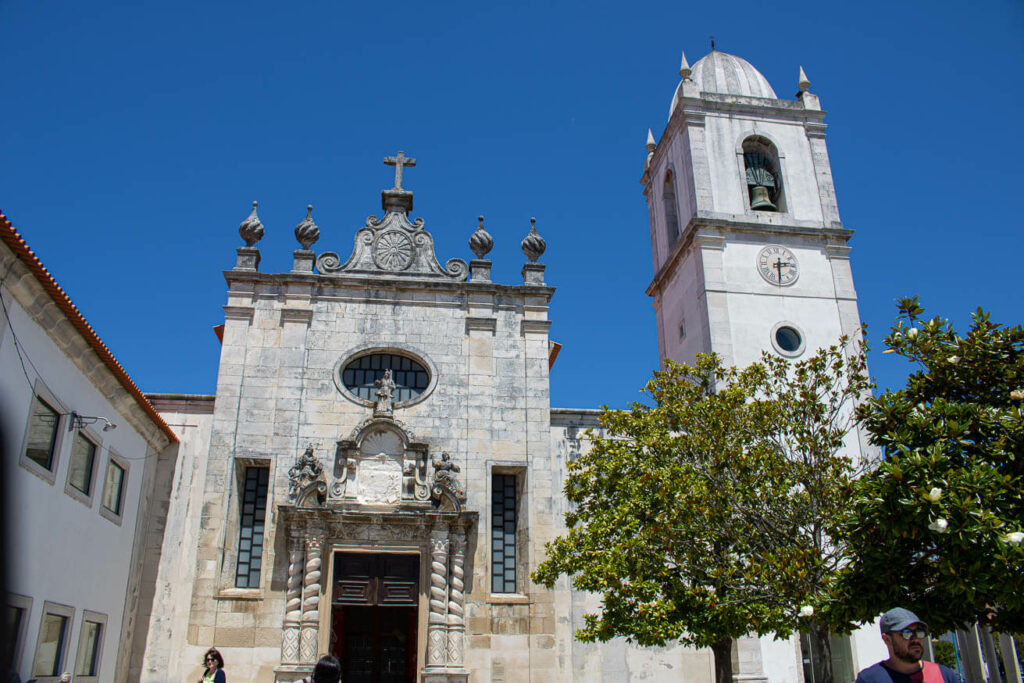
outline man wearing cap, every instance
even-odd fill
[[[893,608],[881,616],[880,623],[882,638],[889,652],[889,658],[861,671],[856,679],[856,683],[961,683],[959,675],[946,667],[933,662],[922,661],[924,650],[924,639],[928,637],[928,626],[913,613],[904,608]]]

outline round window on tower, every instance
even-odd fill
[[[404,350],[374,348],[358,350],[336,363],[334,376],[335,384],[345,397],[366,406],[373,406],[376,398],[377,383],[389,369],[395,386],[393,398],[396,407],[409,406],[427,397],[436,382],[436,373],[429,362]]]
[[[801,330],[794,324],[790,322],[779,322],[773,329],[771,335],[771,343],[775,350],[781,355],[792,358],[802,355],[805,349],[805,337]]]

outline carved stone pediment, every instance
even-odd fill
[[[411,222],[406,213],[399,211],[389,211],[381,218],[372,215],[367,218],[365,226],[356,232],[353,252],[344,264],[336,252],[323,252],[317,260],[317,271],[323,275],[341,275],[358,274],[379,276],[383,274],[395,279],[421,279],[463,281],[468,277],[468,264],[461,259],[455,258],[448,260],[443,269],[437,259],[431,234],[424,229],[424,221],[420,217]]]
[[[337,445],[334,469],[334,479],[330,486],[328,505],[386,506],[393,508],[401,506],[425,507],[429,505],[430,496],[427,481],[427,444],[414,441],[411,432],[400,422],[388,416],[379,416],[363,421],[347,439],[340,440]]]

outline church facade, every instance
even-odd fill
[[[426,222],[412,218],[413,193],[403,186],[403,171],[416,163],[401,153],[384,161],[396,168],[394,186],[382,192],[382,215],[368,217],[349,253],[314,252],[320,234],[310,212],[294,231],[299,244],[289,273],[262,273],[258,243],[264,231],[255,207],[239,229],[244,242],[230,271],[216,396],[150,395],[150,400],[181,440],[176,471],[163,483],[169,504],[165,521],[150,531],[163,547],[148,560],[156,588],[143,606],[149,626],[137,639],[130,680],[163,681],[198,677],[202,652],[214,645],[223,652],[230,675],[239,681],[292,682],[308,675],[320,654],[334,653],[343,661],[345,682],[711,681],[711,653],[682,647],[640,648],[625,643],[583,644],[572,636],[595,597],[572,591],[567,581],[548,591],[528,579],[550,541],[563,530],[565,466],[587,446],[584,430],[597,427],[597,410],[552,410],[548,382],[557,347],[548,337],[551,288],[542,261],[546,243],[533,225],[523,239],[522,282],[492,283],[487,255],[493,243],[482,224],[468,239],[475,259],[438,261]],[[796,101],[778,99],[762,75],[740,58],[714,51],[690,68],[685,62],[667,126],[658,143],[650,136],[642,181],[649,208],[655,277],[648,291],[656,303],[660,357],[688,360],[697,352],[717,350],[730,363],[747,364],[765,348],[792,358],[860,329],[846,243],[852,233],[839,223],[818,101],[802,80]],[[796,681],[805,677],[799,642],[748,639],[737,644],[737,668],[747,681]],[[848,668],[880,658],[877,637],[844,642]]]

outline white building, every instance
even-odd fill
[[[294,229],[299,245],[290,272],[260,273],[258,243],[264,231],[255,210],[238,228],[245,243],[229,272],[216,396],[140,395],[43,272],[13,245],[3,253],[3,290],[12,324],[0,331],[4,413],[16,510],[35,523],[60,526],[58,539],[13,524],[18,560],[11,584],[23,624],[19,657],[23,677],[38,665],[52,673],[87,651],[92,632],[120,634],[102,639],[100,666],[118,660],[110,680],[177,681],[197,678],[204,649],[218,646],[233,680],[289,683],[308,673],[319,655],[333,651],[344,661],[346,682],[711,681],[711,653],[687,648],[578,643],[572,636],[595,597],[570,590],[567,580],[550,592],[529,582],[548,542],[563,531],[565,467],[588,446],[581,430],[595,425],[595,411],[551,409],[548,384],[557,346],[548,337],[548,304],[555,292],[539,259],[546,245],[534,229],[523,240],[522,282],[491,282],[491,238],[481,226],[468,241],[476,259],[438,262],[425,221],[411,218],[413,193],[402,187],[403,154],[397,154],[395,186],[382,192],[382,212],[354,233],[351,254],[313,251],[320,234],[310,215]],[[642,180],[649,208],[660,358],[687,360],[700,351],[718,351],[729,364],[749,364],[765,349],[794,359],[860,330],[845,229],[840,223],[824,137],[824,113],[801,73],[798,98],[779,100],[763,75],[742,59],[714,51],[691,68],[684,63],[664,133],[649,142]],[[736,645],[739,680],[812,683],[798,640],[744,639]],[[834,644],[838,680],[885,656],[876,631],[867,629]],[[123,505],[112,520],[106,480],[123,475]],[[72,413],[117,422],[114,433],[78,423]],[[94,448],[88,477],[78,464]],[[147,627],[131,630],[131,614]]]
[[[153,487],[158,466],[172,464],[178,440],[5,217],[0,215],[0,424],[7,540],[7,592],[6,624],[11,630],[7,651],[22,679],[53,680],[67,670],[76,681],[125,682],[143,576],[144,539],[153,506]]]

